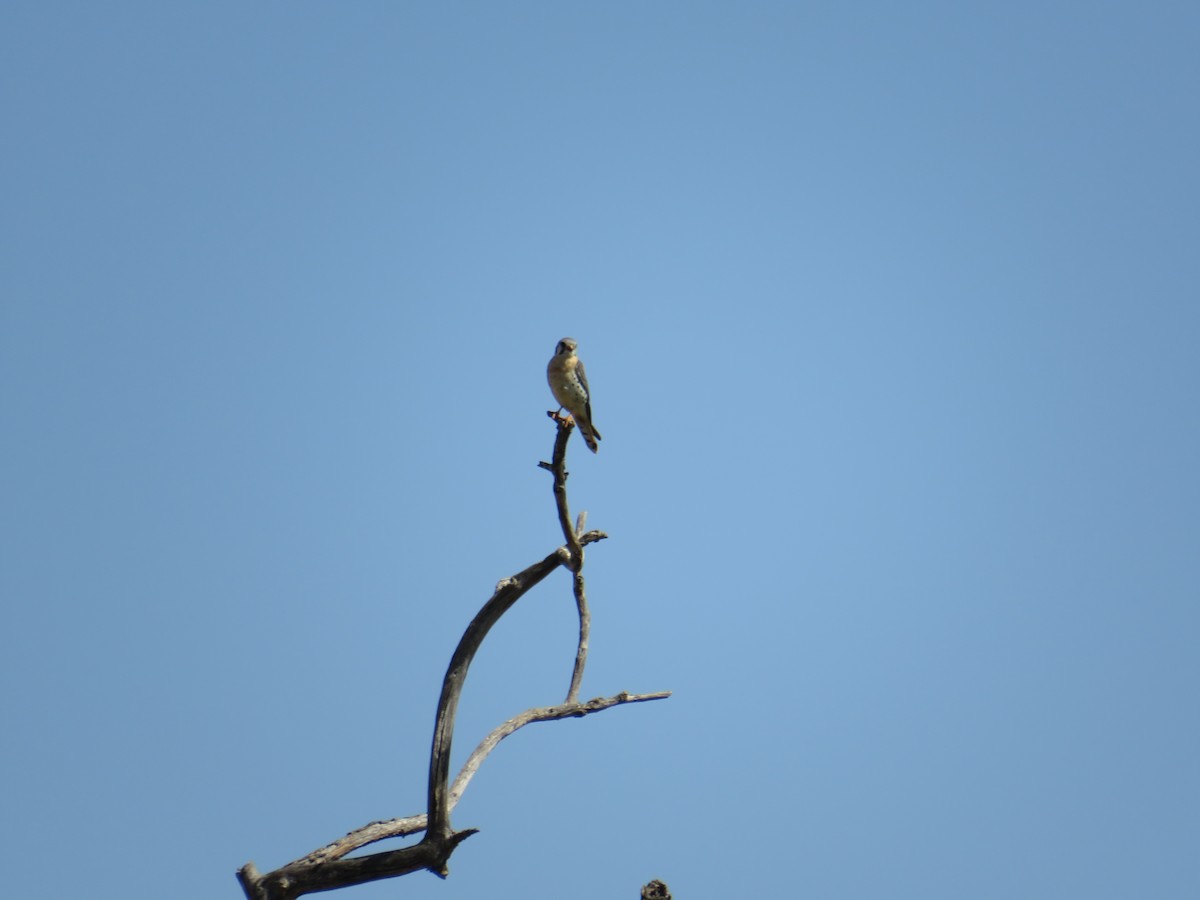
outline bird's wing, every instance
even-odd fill
[[[580,359],[576,365],[575,370],[579,381],[583,388],[585,396],[590,402],[590,391],[583,363]]]

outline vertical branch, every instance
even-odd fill
[[[559,523],[572,558],[568,565],[569,571],[578,572],[583,567],[583,550],[575,530],[572,526],[566,493],[566,480],[569,474],[565,469],[565,455],[567,443],[574,424],[568,419],[559,417],[553,413],[547,413],[557,424],[557,434],[551,464],[540,463],[542,467],[550,470],[554,476],[553,485]]]
[[[579,618],[579,636],[576,657],[566,703],[577,703],[587,657],[590,631],[590,613],[587,603],[584,585],[584,579],[581,571],[573,574],[574,592]]]
[[[540,464],[552,472],[554,477],[553,486],[559,522],[572,557],[568,567],[573,576],[573,590],[579,617],[579,636],[576,656],[566,702],[570,703],[577,702],[587,657],[590,631],[590,614],[587,603],[582,569],[584,561],[583,550],[579,540],[586,522],[586,512],[581,512],[575,526],[572,527],[566,491],[565,451],[572,427],[569,419],[561,418],[551,413],[558,428],[551,464]]]

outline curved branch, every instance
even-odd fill
[[[468,626],[453,655],[445,676],[438,706],[430,762],[428,793],[428,816],[427,836],[432,834],[444,839],[451,835],[447,785],[455,715],[469,665],[486,635],[503,614],[515,604],[517,600],[559,566],[567,564],[570,558],[570,550],[560,547],[543,559],[514,576],[499,583],[495,592]],[[580,546],[608,537],[603,532],[593,531],[573,540]]]
[[[665,699],[671,696],[670,690],[645,694],[621,693],[611,697],[597,698],[581,703],[567,703],[555,706],[531,708],[507,720],[487,735],[473,751],[449,789],[448,804],[453,811],[474,776],[492,750],[504,739],[529,724],[572,717],[581,717],[620,705]],[[427,825],[427,815],[421,814],[407,817],[376,821],[364,826],[288,865],[288,867],[321,864],[341,858],[369,844],[388,839],[407,836],[424,831]]]
[[[583,577],[584,545],[607,538],[602,531],[583,532],[587,514],[582,512],[572,529],[566,495],[565,449],[573,423],[550,412],[558,426],[552,464],[539,463],[554,474],[556,505],[566,544],[511,578],[503,580],[466,629],[449,663],[439,699],[430,758],[427,815],[373,822],[304,857],[262,876],[251,861],[238,870],[238,878],[248,900],[293,900],[303,894],[349,886],[427,869],[445,878],[448,859],[460,842],[475,833],[475,829],[453,832],[449,815],[481,764],[500,741],[531,722],[579,717],[618,705],[667,698],[670,692],[635,695],[627,692],[581,703],[577,700],[587,655],[590,622]],[[570,570],[580,622],[579,641],[567,701],[559,706],[531,708],[499,725],[475,748],[451,787],[447,785],[455,716],[469,666],[490,629],[522,596],[562,564]],[[425,830],[423,839],[413,846],[347,859],[349,853],[375,841],[416,833]]]
[[[670,690],[644,694],[634,694],[622,692],[612,697],[594,699],[584,702],[569,702],[555,706],[531,708],[504,722],[490,733],[474,750],[457,777],[450,791],[450,803],[455,805],[477,770],[493,749],[504,739],[526,725],[537,722],[550,721],[572,717],[581,717],[619,705],[665,699],[671,696]]]
[[[455,650],[445,675],[438,705],[431,751],[428,785],[428,824],[426,836],[446,837],[451,833],[447,788],[450,755],[457,707],[470,663],[486,635],[503,614],[527,591],[566,561],[560,549],[516,575],[499,583],[495,592],[468,626]]]
[[[450,828],[449,813],[448,767],[455,711],[469,665],[489,629],[518,599],[557,568],[571,559],[569,548],[559,547],[545,558],[498,584],[495,592],[472,621],[458,644],[445,677],[437,714],[430,766],[429,815],[368,825],[311,854],[262,876],[251,862],[246,864],[236,874],[249,900],[291,900],[303,894],[393,877],[426,868],[444,877],[447,862],[457,845],[476,830],[454,831]],[[344,856],[367,843],[420,831],[425,829],[425,836],[418,845],[348,859]],[[580,546],[607,538],[603,532],[591,530],[577,539]]]

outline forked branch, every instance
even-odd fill
[[[608,537],[601,531],[582,532],[586,516],[582,513],[572,529],[566,497],[565,451],[572,424],[555,416],[558,427],[552,464],[540,463],[554,474],[556,505],[566,544],[514,576],[503,580],[469,625],[450,660],[439,700],[430,757],[427,814],[371,823],[270,873],[262,874],[249,862],[237,874],[248,900],[291,900],[304,894],[341,888],[427,869],[445,878],[448,859],[461,842],[476,830],[453,831],[449,815],[485,758],[500,741],[529,723],[588,715],[614,706],[666,698],[671,693],[631,694],[626,692],[581,703],[577,700],[587,655],[590,620],[582,572],[585,546]],[[580,620],[580,635],[566,703],[556,706],[531,708],[494,728],[469,757],[452,786],[447,783],[456,711],[469,666],[490,629],[519,599],[561,565],[572,571],[575,598]],[[413,846],[347,859],[348,854],[373,842],[424,832],[422,840]]]

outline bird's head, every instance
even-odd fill
[[[577,346],[577,342],[573,338],[565,337],[558,342],[556,349],[556,356],[569,356],[575,353]]]

